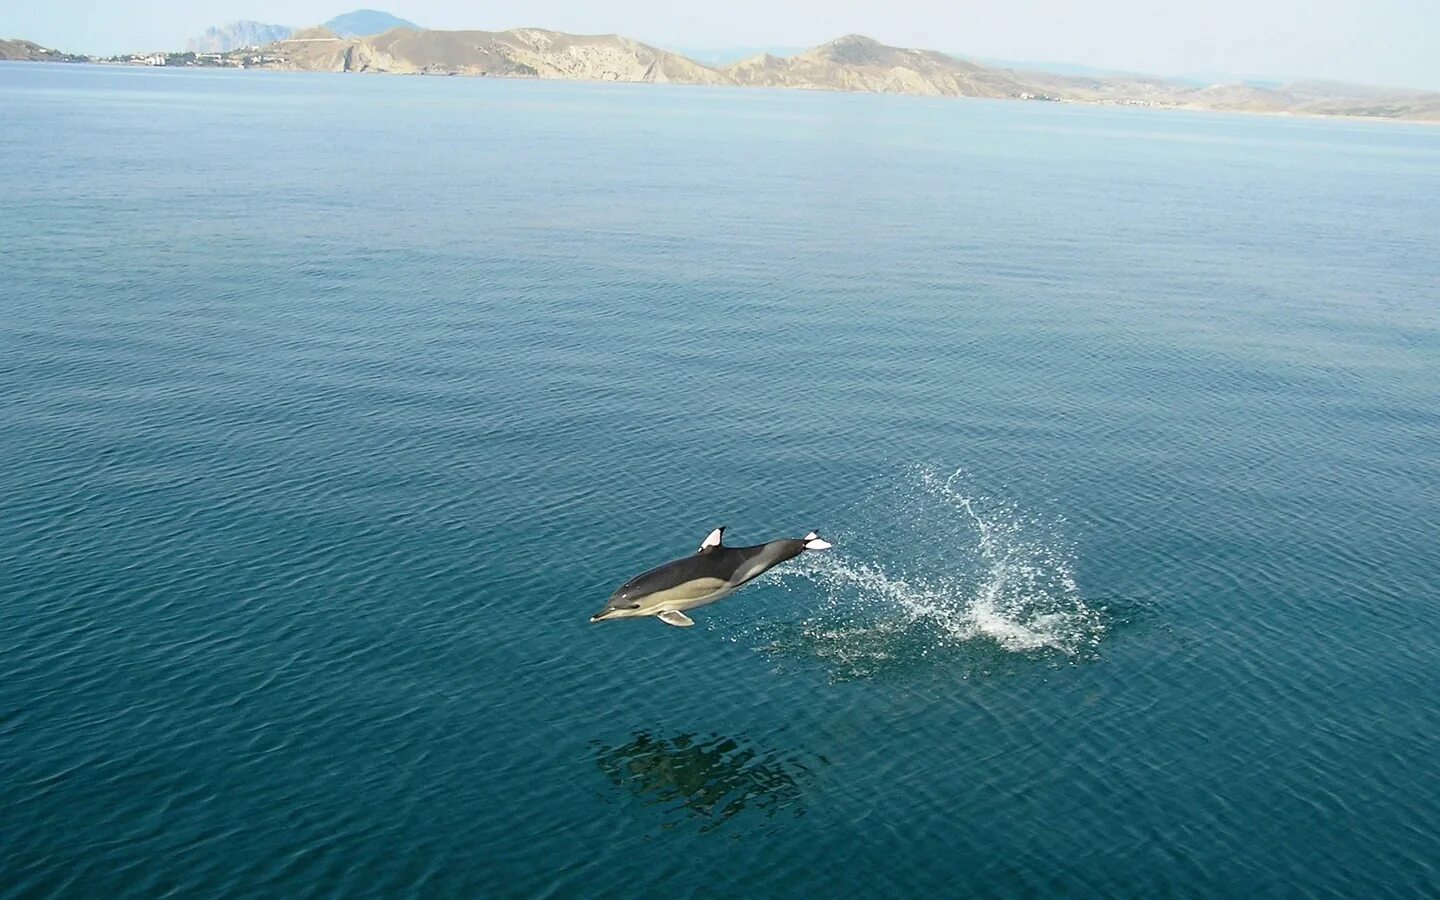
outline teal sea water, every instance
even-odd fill
[[[1440,130],[1387,123],[1249,118],[984,101],[486,80],[186,72],[0,64],[0,876],[3,897],[240,896],[1436,896],[1440,877]],[[837,543],[696,614],[697,628],[586,619],[630,575],[693,549],[717,523],[739,544],[819,530]]]

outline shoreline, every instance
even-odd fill
[[[18,64],[126,68],[142,70],[268,72],[279,73],[441,78],[494,79],[516,82],[558,82],[584,84],[669,86],[786,92],[798,92],[999,102],[1095,108],[1128,109],[1147,112],[1175,112],[1302,120],[1330,120],[1340,122],[1375,122],[1432,127],[1440,125],[1440,118],[1413,118],[1283,110],[1238,109],[1190,105],[1055,98],[992,97],[961,94],[941,94],[901,91],[880,91],[823,87],[734,83],[723,84],[677,81],[651,81],[596,78],[549,78],[538,76],[459,72],[402,72],[379,70],[337,71],[278,65],[154,65],[132,60],[91,58],[83,60],[26,59],[0,60],[0,64]]]

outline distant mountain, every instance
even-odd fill
[[[999,68],[1020,71],[1035,71],[1061,75],[1110,78],[1144,77],[1142,74],[1128,70],[1093,66],[1079,63],[1050,61],[1031,61],[969,56],[965,54],[955,53],[956,58],[967,59],[992,68]],[[1199,84],[1210,84],[1222,79],[1199,80]],[[1194,81],[1188,77],[1183,79],[1172,80]]]
[[[200,36],[187,41],[186,49],[191,52],[222,53],[241,48],[262,46],[288,37],[296,30],[289,26],[270,24],[246,20],[242,20],[224,26],[210,27]]]
[[[367,37],[381,34],[395,28],[404,28],[416,31],[423,30],[417,25],[386,12],[370,9],[362,9],[338,16],[324,23],[322,27],[338,36],[348,38]]]
[[[206,53],[223,53],[242,48],[263,46],[289,37],[297,30],[290,26],[243,20],[226,25],[208,28],[201,36],[187,40],[186,51]],[[415,24],[382,11],[361,9],[335,17],[321,27],[341,37],[363,37],[377,35],[396,27],[419,30]]]
[[[1236,83],[1252,84],[1264,87],[1276,87],[1297,80],[1261,75],[1213,71],[1189,71],[1169,76],[1170,80],[1202,86]]]
[[[88,58],[47,48],[26,40],[8,40],[0,39],[0,60],[11,61],[85,62]]]

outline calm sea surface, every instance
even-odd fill
[[[0,896],[160,896],[1271,895],[1373,897],[1440,894],[1440,128],[918,98],[459,79],[190,72],[0,64]],[[838,546],[788,565],[677,630],[655,621],[587,622],[616,584],[689,551],[718,523],[737,544],[820,530]]]

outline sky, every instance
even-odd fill
[[[619,33],[673,50],[811,46],[847,33],[862,33],[887,43],[991,59],[1067,63],[1162,75],[1223,75],[1275,79],[1320,78],[1389,86],[1440,89],[1440,0],[1160,0],[948,0],[801,0],[715,0],[702,4],[671,0],[490,0],[371,0],[373,5],[429,28],[499,30],[522,25],[585,33]],[[104,53],[183,48],[185,41],[210,26],[246,19],[297,26],[315,24],[354,8],[339,0],[125,0],[0,0],[0,37],[24,38],[69,52]]]

